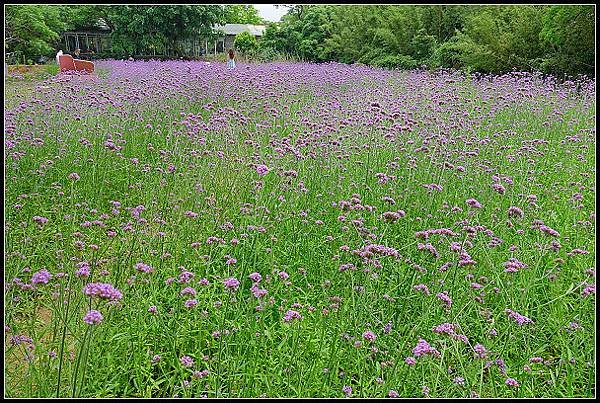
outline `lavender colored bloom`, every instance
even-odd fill
[[[151,306],[148,308],[148,312],[151,313],[156,314],[157,312],[157,307],[155,306]]]
[[[91,269],[89,263],[85,262],[81,262],[77,264],[78,269],[75,273],[75,276],[79,278],[85,278],[89,277],[91,273]]]
[[[48,270],[44,269],[43,269],[39,271],[35,273],[34,273],[30,281],[32,285],[43,284],[48,284],[52,277],[52,275]]]
[[[261,281],[262,279],[262,277],[260,273],[255,272],[253,273],[252,273],[248,276],[252,281],[257,283]]]
[[[190,287],[186,287],[180,292],[180,296],[190,295],[194,296],[196,295],[196,291],[194,288]]]
[[[592,295],[595,295],[595,284],[586,284],[586,286],[582,291],[582,295],[585,297]]]
[[[370,331],[365,331],[362,335],[364,339],[371,342],[375,341],[375,340],[377,336],[373,332],[369,330]]]
[[[483,207],[480,202],[475,199],[471,198],[466,200],[466,204],[473,208],[481,208]]]
[[[447,292],[442,292],[444,293],[440,293],[436,294],[436,297],[441,300],[446,308],[450,308],[453,302]]]
[[[288,310],[285,315],[283,319],[285,322],[289,322],[295,319],[301,320],[302,319],[302,315],[298,312],[293,310]]]
[[[205,370],[199,371],[194,371],[192,375],[192,376],[197,379],[201,379],[209,375],[209,371],[206,369]]]
[[[344,385],[342,389],[343,393],[347,396],[350,396],[352,393],[352,388],[350,386]]]
[[[427,285],[423,284],[418,284],[413,287],[415,290],[424,292],[426,295],[430,295],[429,289],[428,289]]]
[[[73,172],[68,175],[68,178],[74,181],[76,181],[80,179],[80,177],[77,173]]]
[[[240,284],[240,283],[235,277],[231,277],[224,280],[223,283],[226,289],[235,290],[233,291],[237,290]]]
[[[465,385],[465,381],[464,378],[460,377],[455,377],[452,381],[458,385],[463,386]]]
[[[518,272],[521,269],[527,268],[529,266],[528,265],[522,262],[521,262],[515,258],[509,258],[509,260],[503,264],[505,268],[505,272],[512,273]]]
[[[477,356],[477,358],[483,359],[487,358],[487,349],[481,344],[477,344],[474,346],[474,350]]]
[[[393,390],[389,390],[388,395],[388,397],[392,398],[396,398],[399,397],[399,393],[397,391]]]
[[[430,346],[428,342],[421,338],[419,338],[418,344],[414,347],[413,351],[413,355],[416,357],[420,357],[429,354],[438,357],[441,355],[438,350]]]
[[[159,355],[154,355],[152,359],[152,363],[156,363],[160,361],[161,360],[161,356]]]
[[[194,366],[194,360],[189,356],[185,355],[181,357],[180,356],[180,361],[181,365],[182,365],[189,368]]]
[[[269,169],[266,165],[262,164],[260,164],[256,166],[256,170],[259,175],[262,176],[266,175],[269,171]]]
[[[84,322],[90,325],[99,324],[102,322],[103,318],[102,314],[99,311],[95,310],[89,310],[83,318]]]
[[[405,363],[410,366],[414,366],[416,363],[416,359],[413,357],[410,356],[405,359]]]
[[[111,301],[115,301],[120,300],[123,296],[121,292],[110,284],[106,283],[88,283],[83,290],[84,294],[91,297],[97,297],[103,299],[107,299]]]
[[[198,301],[195,299],[188,299],[190,300],[186,300],[186,302],[184,304],[185,307],[188,308],[192,308],[198,304]]]
[[[501,194],[503,194],[505,193],[505,189],[503,185],[496,183],[492,185],[492,189]]]
[[[511,378],[507,378],[505,381],[505,383],[507,386],[516,388],[520,386],[518,382],[515,379]]]
[[[37,222],[37,223],[42,225],[47,223],[49,220],[47,218],[40,216],[34,216],[33,219],[33,221]]]
[[[140,262],[135,265],[135,269],[140,272],[149,273],[153,271],[153,268],[150,266],[142,262]]]
[[[508,214],[508,216],[513,216],[517,217],[522,218],[524,217],[524,213],[523,210],[515,206],[510,206],[507,212]]]
[[[540,225],[539,228],[539,230],[548,235],[554,236],[555,237],[560,237],[560,234],[555,230],[545,225]]]
[[[252,293],[256,298],[260,298],[266,295],[267,295],[268,291],[264,289],[262,289],[256,286],[256,282],[250,289]]]
[[[505,309],[505,313],[507,313],[508,317],[512,319],[518,324],[521,326],[525,324],[534,324],[534,321],[520,314],[519,313],[509,309]]]
[[[444,323],[434,327],[432,330],[435,333],[444,334],[454,334],[455,325],[450,323]]]

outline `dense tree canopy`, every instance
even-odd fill
[[[5,52],[19,55],[18,60],[30,60],[41,55],[45,55],[53,52],[53,44],[59,40],[60,33],[68,27],[61,16],[65,13],[64,7],[56,6],[34,5],[7,5],[5,9]]]
[[[490,73],[498,73],[513,70],[535,70],[556,74],[594,74],[595,48],[595,11],[592,5],[525,5],[485,6],[451,5],[443,6],[376,5],[362,6],[356,5],[340,6],[304,5],[291,7],[277,27],[269,27],[261,43],[263,47],[291,54],[301,59],[315,61],[335,60],[347,63],[359,62],[385,67],[411,68],[423,65],[430,67],[448,67]]]
[[[498,73],[514,70],[535,70],[558,75],[594,74],[595,56],[595,10],[593,5],[495,5],[489,6],[451,5],[287,5],[288,12],[279,23],[269,24],[259,45],[263,54],[292,57],[309,61],[338,61],[346,63],[361,63],[391,68],[414,68],[419,66],[452,68],[489,73]],[[14,5],[5,7],[5,51],[21,55],[20,59],[34,59],[42,55],[51,55],[56,51],[61,32],[68,29],[82,29],[92,27],[101,19],[111,28],[114,54],[159,54],[178,56],[185,52],[180,46],[182,40],[211,37],[213,25],[227,23],[258,24],[264,23],[252,5],[89,5],[72,6]]]
[[[258,11],[254,6],[250,5],[225,5],[225,22],[233,24],[250,24],[259,25],[264,23],[263,19],[259,16]]]

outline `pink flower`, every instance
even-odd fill
[[[471,198],[466,200],[466,204],[473,208],[481,208],[483,207],[480,202],[479,202],[475,199]]]
[[[240,284],[240,283],[235,277],[231,277],[226,279],[223,281],[224,286],[228,289],[235,290],[233,291],[237,290]]]
[[[188,368],[193,366],[194,364],[194,360],[190,357],[186,355],[180,358],[180,362],[183,366],[188,367]]]
[[[369,330],[370,331],[365,331],[362,335],[364,339],[371,342],[375,341],[376,337],[375,333]]]
[[[269,171],[269,169],[266,165],[262,164],[258,164],[260,165],[257,165],[256,170],[259,175],[262,176],[266,175]]]
[[[102,314],[99,311],[95,310],[89,310],[83,318],[84,322],[90,325],[99,324],[102,322],[103,318]]]
[[[289,322],[295,319],[301,320],[302,319],[302,315],[298,312],[293,310],[288,310],[285,315],[283,319],[285,322]]]

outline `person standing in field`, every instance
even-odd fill
[[[228,52],[228,56],[227,67],[230,69],[234,69],[235,67],[235,61],[234,59],[235,55],[233,49],[230,49]]]

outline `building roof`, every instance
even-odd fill
[[[214,29],[224,32],[225,35],[236,35],[242,32],[248,32],[255,36],[262,36],[267,27],[263,25],[239,24],[226,24],[219,26],[215,26]]]

